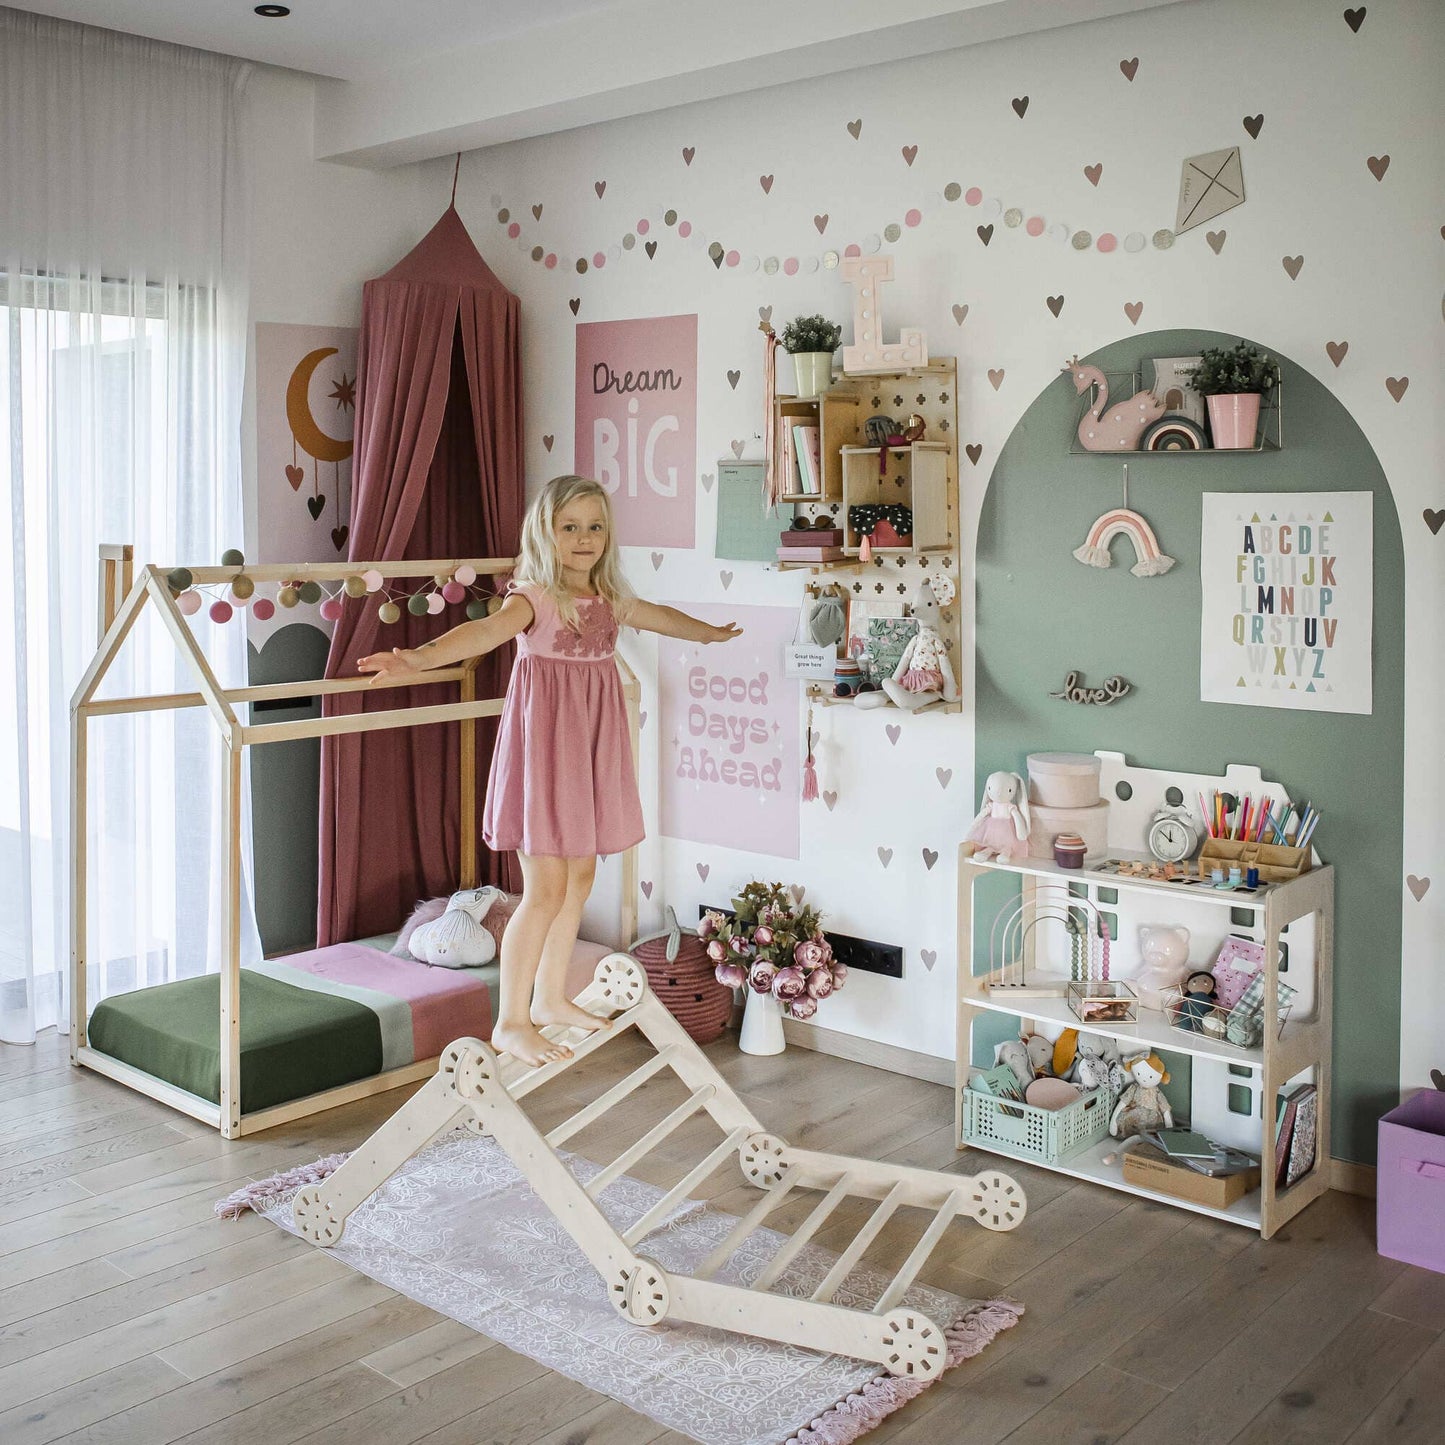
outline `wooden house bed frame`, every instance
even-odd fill
[[[70,1052],[72,1065],[87,1067],[220,1130],[226,1139],[250,1134],[435,1075],[440,1055],[262,1110],[242,1113],[240,1105],[241,759],[246,746],[455,721],[460,722],[460,888],[475,887],[478,879],[476,719],[501,714],[504,698],[476,698],[476,659],[385,685],[397,688],[455,682],[460,690],[457,702],[279,723],[242,723],[234,705],[283,698],[359,692],[373,687],[370,677],[302,681],[222,689],[173,597],[165,577],[172,568],[149,564],[136,573],[131,546],[108,545],[100,547],[99,646],[71,700],[71,885],[69,969],[73,1019]],[[221,1058],[219,1104],[214,1104],[89,1047],[87,1032],[87,738],[89,719],[116,714],[153,712],[202,706],[212,714],[226,748],[227,825],[224,852],[226,873],[219,1020]],[[196,692],[99,699],[95,695],[146,605],[153,605],[195,678]],[[480,576],[510,573],[516,566],[513,558],[459,558],[442,560],[269,564],[188,568],[196,585],[227,584],[242,572],[254,581],[328,581],[374,568],[388,578],[429,578],[467,564]],[[637,849],[623,854],[619,930],[625,942],[636,936]],[[636,677],[619,656],[634,759],[638,750],[640,688]]]

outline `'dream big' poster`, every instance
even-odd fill
[[[619,542],[624,545],[692,549],[695,544],[697,370],[697,315],[681,315],[579,324],[576,329],[575,452],[578,473],[598,480],[611,495]]]
[[[1372,710],[1372,493],[1229,493],[1204,495],[1201,540],[1202,617],[1201,626],[1201,700],[1288,709],[1369,714]]]

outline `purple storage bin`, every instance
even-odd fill
[[[1445,1091],[1424,1088],[1381,1119],[1378,1131],[1377,1247],[1380,1254],[1445,1274]]]

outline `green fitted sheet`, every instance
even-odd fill
[[[380,1073],[383,1063],[380,1021],[371,1009],[345,998],[303,989],[245,969],[241,970],[241,1111],[250,1113]],[[89,1020],[88,1039],[92,1048],[216,1104],[220,1102],[219,975],[211,974],[113,996],[96,1007]]]

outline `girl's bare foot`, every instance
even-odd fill
[[[531,1011],[532,1022],[537,1026],[556,1025],[578,1028],[591,1032],[607,1029],[610,1025],[610,1021],[586,1010],[567,1000],[548,1001],[534,1000]]]
[[[504,1052],[532,1067],[560,1061],[571,1057],[571,1050],[563,1045],[549,1041],[533,1026],[526,1024],[500,1023],[494,1027],[491,1038],[492,1047],[499,1053]]]

